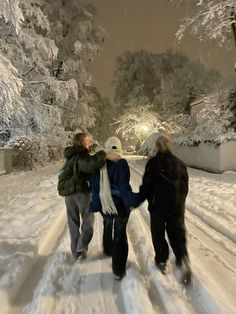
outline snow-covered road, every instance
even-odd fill
[[[69,236],[66,226],[66,215],[63,199],[56,194],[57,171],[61,165],[55,164],[34,171],[0,176],[0,295],[1,313],[69,313],[110,313],[148,313],[201,313],[236,313],[236,235],[235,231],[236,219],[236,173],[228,173],[216,175],[189,168],[190,180],[190,190],[187,202],[186,221],[188,236],[188,243],[192,269],[194,274],[192,286],[185,290],[179,283],[179,275],[174,265],[174,256],[170,256],[167,275],[163,276],[156,268],[153,261],[153,250],[150,236],[149,219],[145,202],[140,209],[132,211],[128,225],[129,251],[126,277],[120,282],[114,281],[111,270],[111,260],[103,256],[101,243],[102,235],[102,221],[99,214],[96,215],[95,232],[89,250],[87,259],[83,262],[74,262],[69,251]],[[130,156],[131,176],[131,186],[137,191],[145,163],[145,159]]]

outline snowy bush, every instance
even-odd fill
[[[52,133],[51,137],[47,135],[45,136],[41,135],[35,136],[15,136],[8,142],[7,146],[12,147],[14,151],[13,164],[16,168],[32,168],[39,165],[43,165],[50,161],[56,160],[60,160],[63,156],[63,152],[65,147],[70,144],[69,134],[64,132],[63,130],[58,129],[56,133]]]
[[[44,162],[48,160],[45,160],[46,156],[48,155],[46,150],[47,150],[46,146],[44,145],[39,137],[21,136],[16,136],[9,141],[8,146],[13,148],[14,149],[13,160],[13,166],[17,167],[18,168],[31,168],[31,169],[37,164],[43,163]]]
[[[173,140],[176,144],[181,145],[197,145],[202,142],[207,143],[214,145],[219,145],[230,140],[236,140],[236,134],[233,128],[231,128],[231,120],[233,117],[233,113],[229,108],[226,100],[228,91],[216,97],[204,97],[205,107],[196,115],[196,123],[192,122],[192,124],[182,134],[178,134],[173,136]]]

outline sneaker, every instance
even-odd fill
[[[121,274],[117,274],[113,273],[114,277],[115,280],[120,281],[121,281],[126,274],[126,270],[125,272]]]
[[[78,257],[77,258],[78,260],[82,260],[86,259],[86,255],[87,251],[86,249],[82,249],[82,250],[77,252]]]
[[[166,274],[167,272],[167,266],[165,262],[159,263],[156,262],[156,265],[158,269],[163,273],[161,274]]]

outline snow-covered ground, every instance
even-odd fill
[[[69,313],[115,313],[144,314],[159,313],[213,313],[236,313],[236,235],[235,231],[236,219],[236,173],[232,172],[216,175],[189,168],[190,180],[190,191],[187,201],[186,222],[188,234],[188,245],[192,269],[194,274],[192,286],[186,289],[179,282],[179,273],[175,267],[173,253],[170,257],[167,276],[162,275],[156,268],[153,261],[154,255],[150,236],[149,219],[145,202],[140,209],[132,211],[128,225],[129,247],[129,254],[127,266],[127,274],[121,282],[114,280],[111,271],[111,259],[103,256],[101,243],[102,233],[102,221],[100,215],[96,214],[95,231],[89,250],[87,259],[83,262],[74,262],[69,250],[69,235],[67,230],[64,200],[57,195],[56,187],[58,170],[62,164],[56,164],[32,171],[0,176],[0,295],[1,313]],[[146,159],[130,156],[129,161],[131,168],[131,184],[135,192],[138,190]]]

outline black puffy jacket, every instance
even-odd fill
[[[85,193],[89,193],[91,190],[89,182],[90,177],[96,170],[101,168],[104,164],[106,154],[104,150],[100,151],[94,155],[90,155],[88,149],[82,146],[70,146],[64,149],[64,154],[66,161],[64,165],[59,174],[58,179],[59,179],[57,188],[60,196],[68,196],[80,192]]]
[[[140,201],[148,200],[148,211],[155,213],[169,215],[174,215],[184,212],[185,201],[188,191],[188,176],[187,169],[184,163],[169,151],[163,152],[165,153],[158,152],[155,157],[151,158],[146,165],[143,177],[143,181],[138,194]]]

